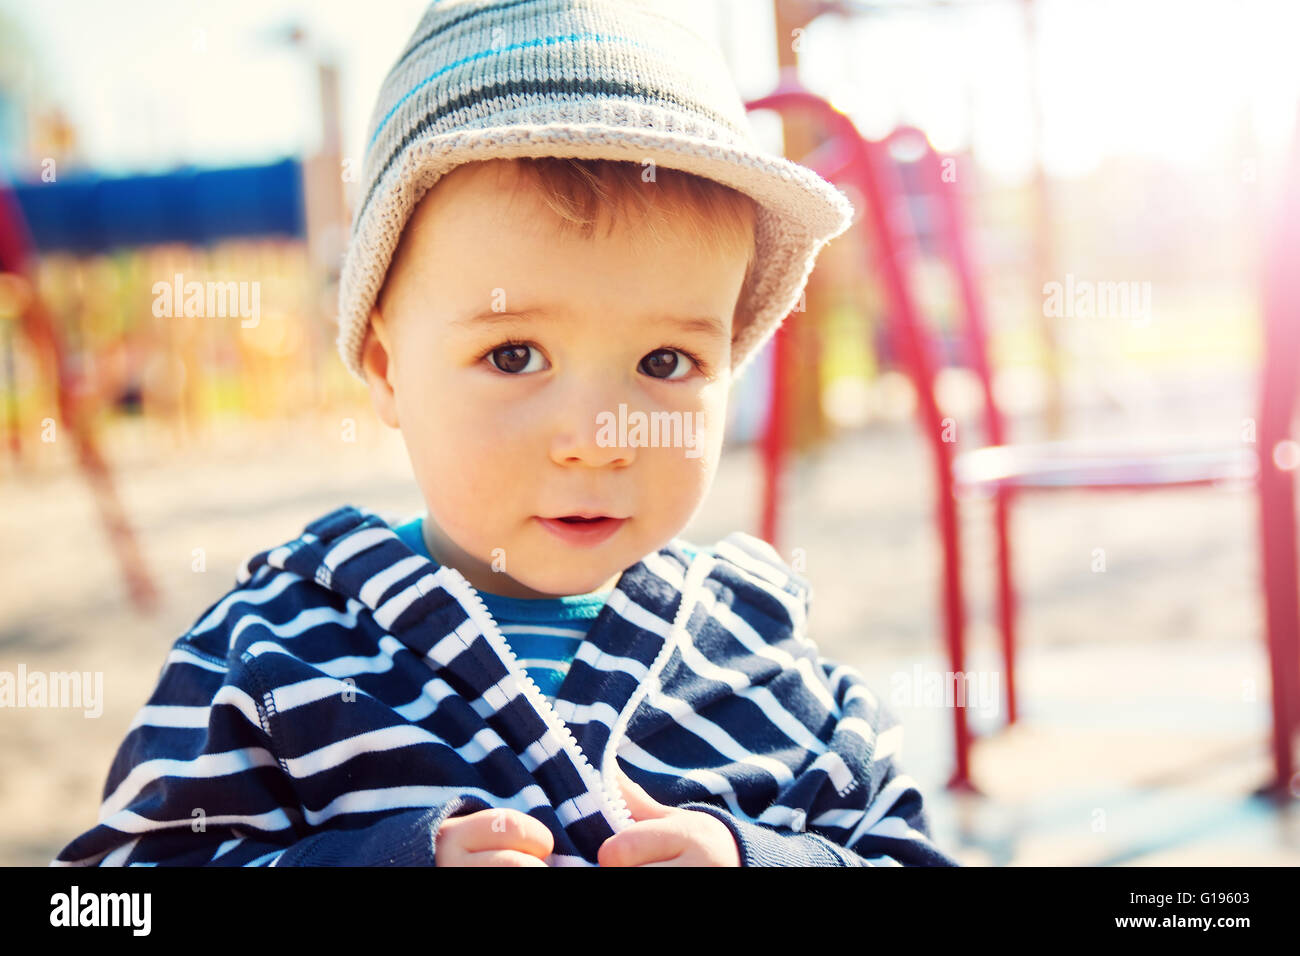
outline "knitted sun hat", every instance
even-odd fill
[[[444,174],[467,162],[510,157],[560,157],[645,162],[706,177],[750,196],[757,204],[754,272],[736,312],[731,368],[737,377],[798,302],[819,250],[850,226],[854,209],[844,194],[808,168],[763,151],[755,143],[745,108],[718,48],[650,0],[434,0],[382,85],[369,127],[357,206],[340,278],[338,347],[347,369],[364,382],[361,355],[370,314],[402,232],[417,203]]]

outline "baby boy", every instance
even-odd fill
[[[365,382],[380,420],[400,431],[426,511],[405,522],[346,505],[311,522],[297,538],[248,558],[233,588],[174,643],[153,695],[134,722],[110,770],[97,825],[60,851],[57,865],[954,865],[930,840],[919,787],[897,767],[903,730],[854,670],[823,658],[806,631],[811,588],[768,544],[738,531],[703,549],[677,538],[699,509],[716,475],[731,383],[797,301],[820,247],[848,227],[853,211],[840,193],[809,170],[757,150],[717,50],[651,4],[637,0],[446,0],[432,4],[384,84],[371,122],[362,187],[341,283],[339,348],[346,366]]]

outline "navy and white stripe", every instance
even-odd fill
[[[97,824],[64,847],[52,865],[433,865],[436,829],[447,816],[509,806],[539,818],[555,836],[551,865],[595,865],[600,843],[632,822],[614,782],[616,764],[661,803],[712,813],[735,833],[744,865],[955,865],[930,840],[919,787],[898,766],[902,729],[855,670],[823,659],[803,629],[810,589],[764,542],[738,532],[692,557],[677,540],[626,570],[588,632],[552,705],[528,678],[476,592],[458,572],[412,553],[380,515],[346,505],[311,523],[301,537],[248,559],[233,588],[176,641],[149,700],[136,717],[110,768]]]
[[[546,598],[519,598],[493,594],[480,589],[479,593],[492,617],[525,671],[549,701],[553,702],[592,621],[597,617],[610,591],[597,591],[586,594]],[[395,534],[416,553],[437,566],[423,539],[422,527],[425,516],[419,515],[393,528]]]

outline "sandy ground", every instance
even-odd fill
[[[951,711],[941,703],[899,696],[915,675],[946,670],[937,609],[939,553],[932,526],[927,452],[908,421],[876,423],[845,438],[792,471],[782,551],[801,548],[814,589],[813,636],[827,656],[858,667],[901,712],[908,732],[904,763],[926,789],[935,837],[957,858],[972,865],[1185,863],[1300,864],[1300,823],[1294,803],[1281,811],[1248,796],[1268,774],[1269,688],[1257,581],[1254,498],[1230,489],[1155,495],[1060,494],[1025,499],[1014,517],[1021,593],[1020,723],[978,741],[972,767],[984,796],[955,798],[942,788],[952,766]],[[85,481],[67,466],[64,447],[45,446],[33,471],[0,475],[0,670],[104,672],[103,712],[95,719],[69,709],[0,709],[0,863],[45,865],[69,839],[93,825],[108,766],[130,720],[150,693],[169,645],[233,584],[234,569],[250,554],[295,536],[306,522],[344,502],[409,513],[423,509],[399,435],[360,417],[356,442],[342,442],[337,415],[293,424],[214,428],[162,461],[138,426],[116,429],[109,440],[122,494],[165,602],[152,620],[129,607]],[[755,531],[760,477],[751,450],[729,450],[709,500],[684,536],[707,543],[735,529]],[[964,509],[972,671],[1001,676],[990,612],[991,580],[986,506],[976,501]],[[991,695],[971,717],[981,734],[1002,726],[1000,701]],[[1237,416],[1195,417],[1204,431],[1235,433]],[[206,571],[194,571],[195,549],[203,549]],[[1094,570],[1098,548],[1105,550],[1105,570]]]

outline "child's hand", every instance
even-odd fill
[[[598,850],[599,866],[740,866],[739,848],[729,828],[714,816],[704,812],[667,806],[659,803],[617,768],[619,787],[635,822],[623,831],[607,839]]]
[[[553,836],[547,827],[534,817],[512,808],[492,808],[448,818],[440,824],[436,839],[434,859],[437,867],[468,866],[547,866],[544,860],[554,849]]]

